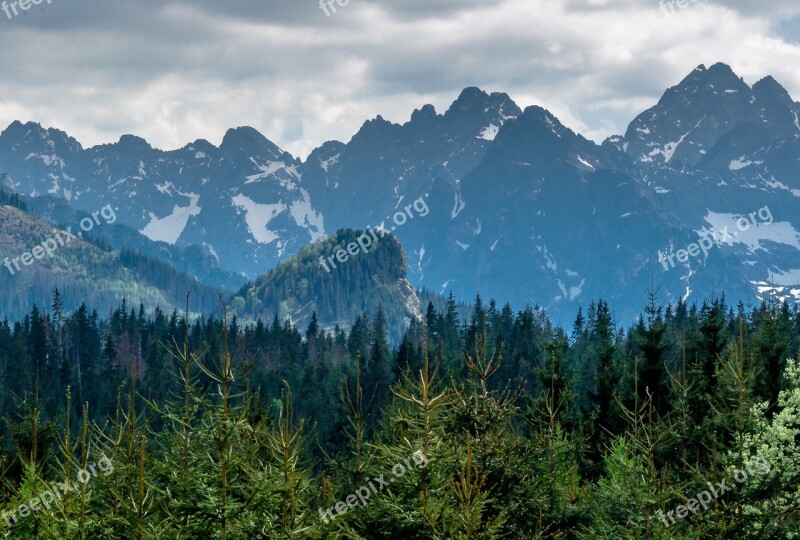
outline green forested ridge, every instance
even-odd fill
[[[393,342],[399,341],[404,331],[404,320],[413,317],[416,306],[412,306],[416,299],[413,288],[406,280],[407,266],[403,249],[397,238],[389,234],[369,246],[366,253],[360,251],[344,263],[336,262],[336,269],[328,262],[328,273],[320,262],[320,257],[327,258],[355,241],[362,232],[343,228],[332,236],[302,248],[298,254],[280,263],[271,271],[241,288],[231,302],[231,311],[242,318],[253,320],[258,318],[269,319],[276,314],[282,320],[288,317],[301,326],[306,326],[314,313],[322,327],[333,328],[336,324],[346,328],[362,313],[375,313],[378,306],[382,305],[387,317],[388,330]]]
[[[187,290],[191,292],[194,299],[193,308],[204,313],[218,311],[218,291],[158,260],[129,251],[116,252],[105,242],[91,238],[90,233],[57,247],[52,256],[47,255],[28,266],[20,265],[18,272],[10,261],[10,270],[4,266],[6,259],[18,258],[54,236],[55,227],[39,218],[26,212],[26,199],[15,194],[7,194],[0,189],[0,300],[0,313],[14,320],[21,319],[33,304],[45,304],[55,287],[63,292],[68,309],[75,309],[84,301],[104,314],[113,310],[118,299],[123,297],[134,298],[144,303],[150,311],[157,306],[167,309],[180,304]],[[71,234],[78,234],[78,229],[72,223]]]
[[[114,219],[114,223],[105,223],[92,229],[90,242],[103,247],[106,251],[115,250],[122,253],[135,253],[141,260],[140,267],[145,269],[152,264],[162,272],[168,268],[177,276],[184,275],[212,288],[231,292],[247,281],[244,276],[221,269],[215,256],[201,246],[194,245],[184,246],[151,240],[133,227],[125,225]],[[89,213],[77,210],[71,206],[69,201],[48,195],[33,198],[19,196],[28,207],[26,213],[36,216],[40,216],[49,223],[60,223],[77,227],[84,218],[91,217]],[[145,277],[156,273],[145,270]],[[178,289],[177,295],[181,297],[182,291]],[[2,196],[0,192],[0,204],[2,204]]]
[[[372,539],[605,538],[797,538],[800,533],[800,372],[800,310],[773,301],[750,308],[726,305],[724,297],[696,306],[660,307],[655,294],[648,298],[640,321],[629,329],[617,326],[605,301],[594,302],[567,330],[552,326],[543,310],[529,308],[520,312],[475,298],[469,319],[461,321],[452,295],[440,311],[430,304],[422,321],[413,321],[396,349],[390,347],[382,308],[373,317],[357,316],[350,333],[322,331],[314,313],[306,328],[298,329],[277,319],[244,326],[235,318],[186,320],[177,312],[146,315],[143,306],[120,305],[105,321],[87,306],[65,315],[59,293],[45,310],[37,306],[19,323],[0,322],[0,411],[2,427],[0,510],[0,530],[7,538],[368,538]],[[705,509],[687,501],[721,482],[728,485]],[[73,487],[43,507],[40,498],[46,487],[66,482]]]

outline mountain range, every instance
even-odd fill
[[[263,275],[295,257],[305,247],[336,236],[339,229],[391,228],[402,246],[404,271],[395,275],[415,287],[471,299],[476,293],[514,305],[538,304],[564,324],[594,299],[607,298],[619,320],[632,321],[640,311],[646,290],[657,288],[662,302],[698,301],[723,291],[732,301],[754,302],[771,292],[786,300],[800,300],[800,120],[800,105],[770,76],[749,87],[728,65],[698,66],[651,107],[634,118],[624,133],[597,144],[566,127],[549,110],[533,105],[522,110],[508,95],[467,87],[443,114],[426,104],[401,125],[379,117],[366,122],[348,142],[328,141],[300,161],[248,126],[229,130],[218,147],[202,139],[170,152],[156,149],[140,138],[126,134],[116,143],[86,148],[64,132],[34,123],[14,122],[0,134],[0,185],[30,197],[43,219],[62,223],[75,218],[68,211],[91,213],[109,204],[116,210],[117,224],[95,231],[114,249],[128,248],[169,265],[199,283],[232,293],[239,290],[242,306],[252,306],[244,292],[263,289]],[[420,197],[430,211],[399,223],[394,216]],[[692,244],[726,230],[732,234],[695,256]],[[740,227],[743,216],[751,221],[746,231]],[[282,298],[271,298],[267,305],[279,305]]]

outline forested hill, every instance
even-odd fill
[[[27,203],[18,195],[3,194],[0,204],[0,290],[0,312],[13,320],[19,320],[35,305],[48,306],[55,288],[60,289],[64,295],[64,310],[72,311],[85,302],[103,313],[110,313],[124,297],[136,305],[142,303],[151,311],[157,306],[170,312],[175,306],[184,306],[187,291],[191,293],[194,308],[205,313],[216,313],[220,309],[219,292],[157,260],[131,252],[117,252],[102,241],[92,239],[91,234],[82,233],[76,223],[55,227],[37,216],[27,213]],[[57,231],[70,227],[73,239],[63,232]],[[42,246],[46,243],[49,251],[45,252]]]
[[[404,251],[397,238],[389,234],[381,238],[381,234],[343,229],[332,236],[301,249],[298,255],[291,257],[253,283],[244,286],[231,300],[231,312],[245,320],[271,320],[276,314],[281,321],[288,318],[300,327],[306,327],[315,312],[318,323],[324,328],[332,329],[337,325],[347,329],[357,317],[363,314],[375,315],[380,305],[383,309],[392,341],[398,343],[411,318],[420,317],[420,299],[407,279],[407,264]],[[360,238],[365,247],[361,249],[356,241]],[[344,263],[336,258],[337,252]]]
[[[118,251],[128,251],[137,253],[145,259],[151,259],[167,265],[205,285],[231,293],[247,281],[242,275],[222,270],[216,257],[200,246],[194,245],[182,247],[151,239],[130,226],[115,221],[113,224],[106,224],[92,229],[91,236],[99,244],[109,246]],[[90,214],[72,207],[69,201],[48,195],[24,199],[31,213],[41,217],[50,223],[77,224]]]

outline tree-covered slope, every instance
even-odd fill
[[[399,338],[408,318],[419,315],[419,299],[406,278],[407,266],[404,252],[398,240],[390,235],[380,238],[380,232],[374,235],[379,239],[355,255],[347,255],[346,262],[339,262],[335,257],[338,251],[353,245],[365,232],[342,229],[333,236],[305,247],[295,256],[281,263],[272,271],[240,289],[231,302],[232,311],[241,318],[270,320],[276,315],[282,320],[288,317],[299,326],[305,326],[315,312],[322,327],[348,327],[356,317],[364,313],[374,314],[380,304],[384,306],[390,335]],[[333,264],[327,260],[324,267],[320,259],[326,260],[332,256]]]
[[[63,231],[18,207],[24,207],[23,202],[6,195],[5,201],[0,201],[0,276],[0,311],[12,320],[23,317],[32,305],[49,306],[54,289],[58,288],[70,302],[63,307],[70,312],[84,302],[102,311],[111,311],[122,298],[127,298],[129,303],[137,305],[141,303],[151,309],[159,305],[164,311],[183,306],[187,292],[191,293],[193,308],[204,313],[214,312],[219,306],[219,293],[214,289],[200,284],[194,279],[181,273],[164,263],[130,252],[116,252],[103,242],[95,241],[75,227],[69,226],[73,239]],[[50,249],[43,253],[45,245]]]

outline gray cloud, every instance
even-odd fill
[[[201,137],[217,144],[228,127],[250,124],[287,150],[301,156],[328,139],[348,140],[364,120],[380,114],[395,122],[407,121],[413,109],[430,102],[443,111],[465,86],[477,85],[489,91],[505,91],[522,106],[537,104],[549,108],[570,127],[595,140],[623,131],[628,121],[699,64],[725,61],[750,83],[771,73],[796,97],[800,92],[800,75],[794,67],[800,59],[796,23],[800,8],[794,0],[775,0],[766,5],[744,0],[700,0],[667,16],[655,0],[353,0],[327,17],[316,0],[170,0],[52,0],[10,19],[0,14],[0,126],[15,120],[32,120],[63,129],[87,146],[117,140],[123,133],[134,133],[163,148],[176,148]]]

